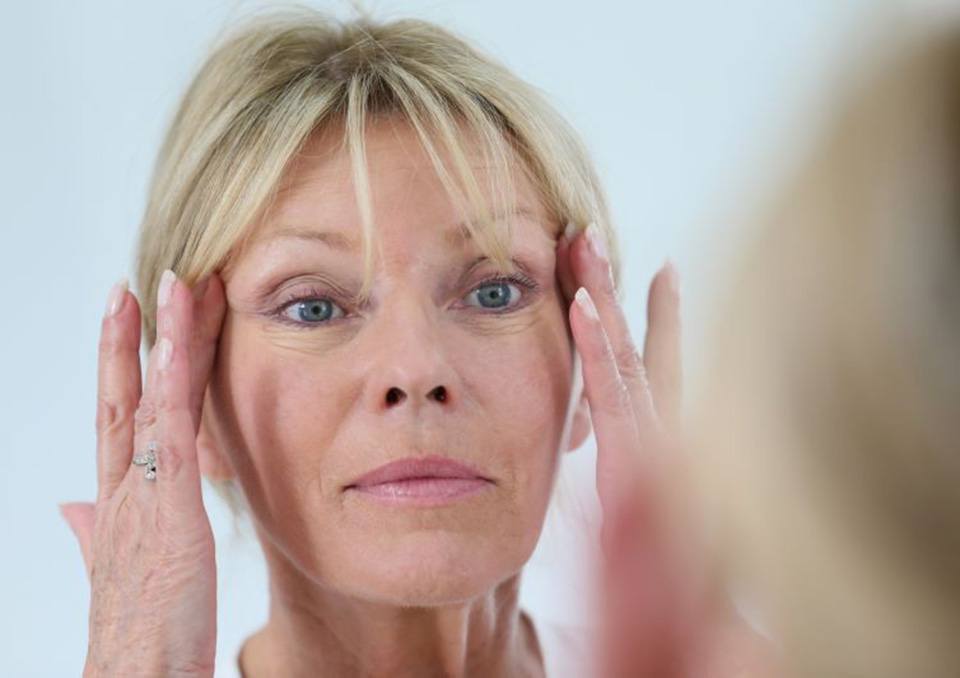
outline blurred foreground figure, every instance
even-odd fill
[[[778,200],[767,206],[758,239],[742,260],[710,362],[713,372],[693,447],[708,517],[712,515],[725,571],[751,593],[782,653],[782,675],[806,678],[960,676],[960,30],[942,30],[892,38],[849,87],[808,161]]]
[[[960,676],[960,32],[941,30],[892,36],[848,84],[806,160],[775,199],[764,203],[756,234],[738,262],[729,295],[721,305],[704,396],[679,454],[676,438],[656,454],[643,453],[649,476],[632,507],[605,521],[606,675],[658,677],[783,676],[791,678],[911,678]],[[743,593],[773,641],[768,650],[731,611],[722,592],[728,585]]]

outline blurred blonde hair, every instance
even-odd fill
[[[789,675],[808,677],[853,676],[906,677],[957,675],[960,658],[960,354],[960,30],[897,31],[852,82],[805,163],[758,221],[761,232],[740,262],[721,317],[696,446],[704,451],[699,470],[723,550],[723,566],[755,593],[787,660]]]
[[[578,230],[594,221],[608,240],[615,281],[620,288],[620,254],[601,184],[585,146],[573,129],[534,87],[450,31],[422,20],[406,19],[380,23],[364,15],[344,22],[312,9],[298,8],[257,14],[240,22],[220,40],[193,79],[177,109],[156,159],[136,255],[136,278],[143,315],[144,339],[148,348],[155,342],[156,285],[163,270],[169,267],[189,286],[216,270],[228,271],[276,194],[286,169],[313,133],[340,133],[350,154],[363,236],[364,281],[360,297],[369,294],[374,264],[372,242],[374,228],[364,148],[364,129],[372,117],[397,116],[414,127],[453,203],[468,218],[465,224],[484,253],[505,270],[510,267],[503,231],[492,218],[511,207],[515,183],[512,168],[517,165],[538,192],[552,218],[562,226],[571,221]],[[218,487],[236,513],[239,497]],[[488,179],[482,184],[473,170],[480,165]]]

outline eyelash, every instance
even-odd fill
[[[269,314],[280,322],[299,329],[311,329],[317,327],[327,326],[345,319],[345,317],[337,318],[317,323],[306,323],[293,320],[285,315],[284,311],[295,303],[317,299],[325,299],[336,303],[336,299],[332,298],[328,291],[317,288],[310,288],[304,293],[298,293],[287,298]],[[479,288],[494,284],[507,283],[514,283],[523,289],[524,293],[519,304],[500,311],[490,311],[484,314],[493,315],[506,314],[518,310],[527,304],[523,300],[528,298],[538,287],[538,283],[523,273],[495,276],[484,280],[471,288],[469,292],[473,292]]]

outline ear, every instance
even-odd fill
[[[211,480],[219,481],[232,479],[237,475],[229,460],[218,443],[218,439],[213,430],[213,422],[212,409],[209,402],[209,389],[204,397],[204,404],[201,416],[201,420],[196,442],[197,446],[198,460],[200,471],[203,476]]]
[[[566,452],[573,452],[582,446],[592,431],[592,422],[590,414],[588,400],[585,391],[581,391],[572,419],[570,437]]]

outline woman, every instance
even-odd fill
[[[269,567],[271,600],[269,622],[245,643],[237,661],[243,675],[531,676],[589,675],[590,649],[551,643],[553,635],[517,607],[520,574],[538,539],[562,452],[579,448],[593,426],[598,440],[598,492],[607,512],[634,484],[644,431],[676,418],[680,378],[676,275],[666,266],[651,283],[651,315],[642,362],[618,302],[619,259],[601,186],[578,137],[530,86],[444,29],[416,20],[378,24],[365,19],[339,24],[311,11],[263,17],[238,29],[213,52],[188,89],[164,141],[153,178],[138,251],[139,300],[120,283],[112,290],[103,322],[99,373],[97,502],[67,504],[64,514],[76,533],[92,580],[89,651],[84,675],[211,675],[215,663],[215,570],[212,534],[201,500],[200,476],[238,488],[255,524]],[[141,326],[151,354],[142,387],[138,355]]]

